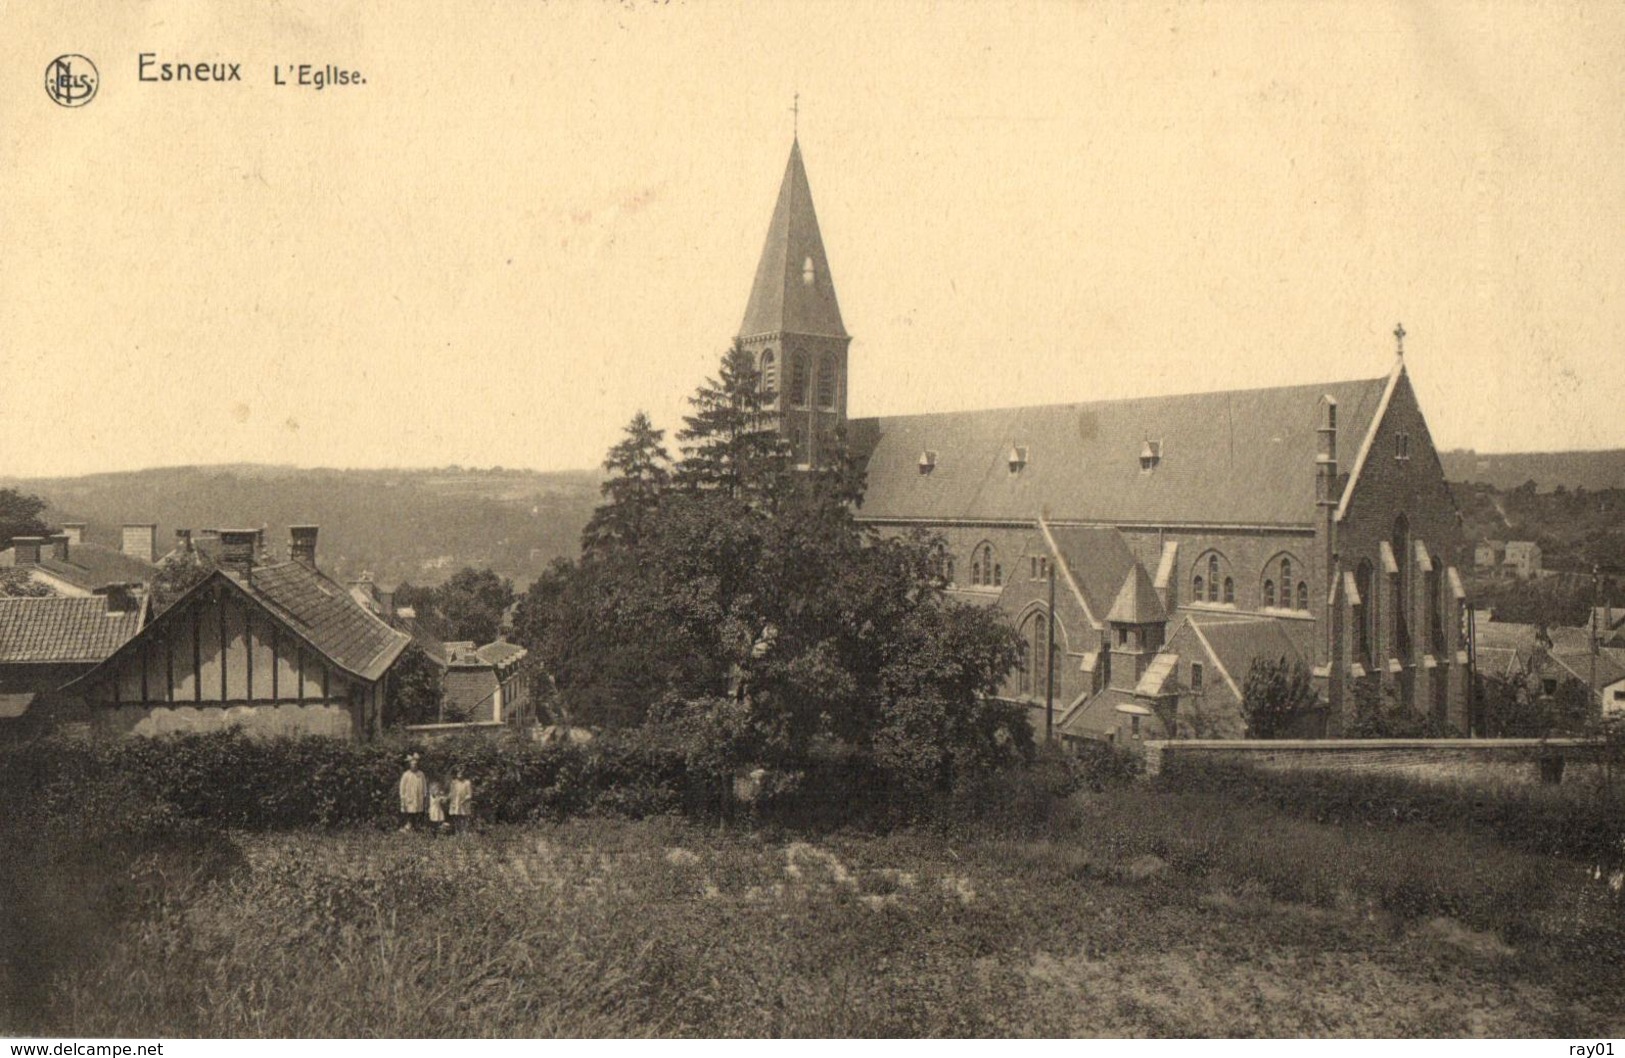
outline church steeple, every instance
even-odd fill
[[[791,333],[846,338],[798,141],[794,140],[739,336],[744,340],[767,333]]]
[[[797,138],[793,143],[738,338],[756,356],[765,389],[774,394],[781,432],[792,443],[800,463],[815,462],[821,441],[846,420],[848,334],[845,330]]]

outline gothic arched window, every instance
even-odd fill
[[[817,384],[817,403],[822,408],[833,408],[836,402],[836,389],[837,385],[836,370],[836,362],[833,357],[825,356],[820,363]]]
[[[1393,648],[1390,655],[1405,659],[1410,658],[1410,637],[1408,625],[1408,615],[1410,611],[1410,578],[1408,574],[1412,561],[1408,518],[1402,513],[1395,518],[1390,542],[1393,550],[1396,569],[1393,585],[1394,589],[1392,622]]]
[[[791,401],[797,406],[806,406],[808,398],[808,373],[807,358],[802,355],[795,355],[790,358],[790,393]]]
[[[1208,567],[1208,602],[1218,602],[1220,586],[1220,562],[1219,557],[1215,554],[1209,556]]]
[[[1362,560],[1357,567],[1355,585],[1361,601],[1358,612],[1353,615],[1355,630],[1355,648],[1356,660],[1370,665],[1376,609],[1373,591],[1373,569],[1369,560]]]
[[[1274,607],[1276,603],[1275,594],[1275,585],[1273,580],[1266,579],[1263,586],[1264,602],[1264,607]]]
[[[1036,614],[1032,623],[1032,644],[1031,657],[1037,662],[1033,666],[1033,693],[1040,693],[1046,688],[1050,661],[1049,656],[1048,627],[1047,618],[1042,614]]]
[[[760,365],[760,379],[761,389],[770,404],[776,395],[778,386],[778,375],[776,355],[772,349],[766,349],[762,355]]]
[[[972,584],[976,586],[1002,586],[1002,567],[995,559],[991,543],[985,540],[973,550]]]
[[[1232,577],[1225,577],[1223,581],[1223,602],[1227,604],[1234,604],[1234,583]]]
[[[1309,610],[1309,605],[1308,586],[1306,582],[1300,581],[1297,586],[1297,609],[1304,611]]]
[[[1202,601],[1205,593],[1205,582],[1203,577],[1199,573],[1194,577],[1193,584],[1193,592],[1192,597],[1194,601]]]

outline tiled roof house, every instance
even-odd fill
[[[102,596],[0,598],[0,730],[16,735],[20,726],[32,732],[47,724],[85,720],[84,704],[75,695],[61,693],[63,687],[88,672],[136,635],[148,619],[147,598],[117,592]]]
[[[75,684],[90,706],[93,720],[105,729],[145,734],[217,728],[237,723],[256,731],[354,736],[377,732],[387,720],[389,671],[411,638],[359,604],[348,589],[322,574],[315,564],[316,527],[293,527],[292,560],[271,564],[257,563],[261,530],[220,530],[219,566]]]

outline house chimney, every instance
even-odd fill
[[[178,527],[175,531],[176,545],[177,550],[184,553],[188,553],[193,550],[192,537],[192,530]]]
[[[391,618],[396,616],[394,600],[395,594],[394,590],[378,590],[377,595],[378,602],[382,617]]]
[[[223,529],[218,531],[221,543],[220,568],[233,575],[249,580],[256,558],[257,546],[262,531],[256,529]]]
[[[149,563],[156,562],[157,527],[155,523],[128,523],[122,526],[121,551],[128,556]]]
[[[44,537],[32,536],[13,537],[12,544],[15,556],[15,566],[20,567],[37,566],[41,559],[41,552],[45,542]]]
[[[137,601],[133,585],[125,584],[111,584],[96,590],[96,594],[104,595],[106,613],[111,614],[131,613],[137,609]]]
[[[290,537],[290,559],[312,569],[316,568],[316,552],[319,526],[314,525],[295,525],[289,527]]]
[[[49,554],[52,559],[62,562],[67,562],[69,558],[70,542],[70,535],[65,532],[58,532],[49,537]]]
[[[77,522],[61,523],[61,531],[69,537],[70,545],[76,547],[83,543],[83,539],[86,523]]]

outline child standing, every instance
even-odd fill
[[[429,824],[431,832],[436,833],[444,831],[448,827],[446,810],[448,797],[446,789],[442,781],[437,778],[430,783],[429,792]]]
[[[424,817],[426,796],[425,777],[420,768],[418,755],[414,753],[407,756],[407,769],[402,775],[399,786],[402,832],[411,832]]]
[[[461,765],[454,769],[450,792],[449,810],[454,830],[459,835],[466,834],[470,828],[473,814],[473,790],[471,780],[467,778],[465,770]]]

